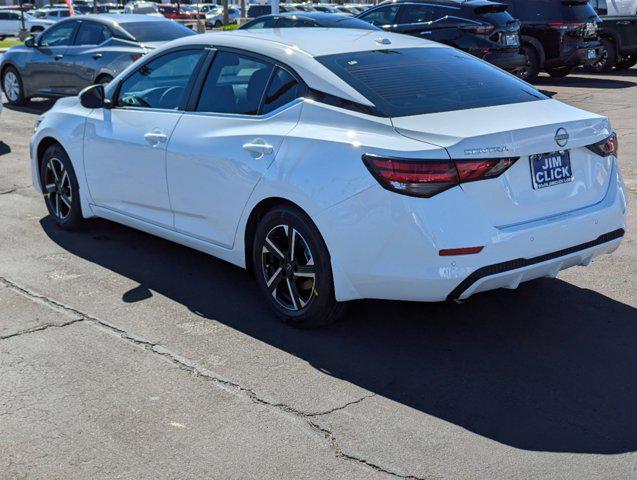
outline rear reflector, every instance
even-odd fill
[[[477,247],[469,247],[453,249],[443,249],[439,251],[439,256],[449,256],[468,255],[480,253],[484,248],[482,245]]]
[[[402,159],[365,154],[362,158],[369,171],[385,189],[410,196],[429,198],[448,189],[463,183],[494,178],[502,174],[516,162],[519,157],[494,159],[449,160]]]
[[[587,146],[588,149],[599,155],[603,157],[607,157],[611,155],[617,156],[619,147],[617,135],[614,131],[613,134],[607,138],[602,141],[592,145]]]

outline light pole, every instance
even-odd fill
[[[23,0],[20,0],[19,4],[20,6],[20,14],[21,26],[20,30],[18,34],[18,38],[22,41],[26,40],[28,33],[25,26],[24,9],[24,5]]]

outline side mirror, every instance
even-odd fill
[[[90,109],[103,108],[111,105],[105,98],[105,92],[103,84],[98,84],[87,87],[80,92],[79,96],[81,105],[86,108]]]
[[[36,46],[35,38],[34,37],[30,37],[25,40],[24,45],[29,48],[35,48]]]

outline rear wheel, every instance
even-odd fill
[[[618,61],[616,65],[615,64],[616,69],[621,70],[629,69],[636,65],[637,63],[637,55],[632,55],[628,56],[622,57],[620,61]]]
[[[217,20],[216,22],[215,20],[214,27],[217,28],[221,28],[223,25],[221,21]]]
[[[617,60],[616,45],[610,40],[603,37],[602,42],[603,47],[601,56],[599,60],[593,64],[585,67],[585,70],[596,73],[608,73],[615,67]]]
[[[2,75],[2,87],[8,101],[11,105],[20,106],[25,104],[28,99],[24,97],[24,92],[22,80],[17,70],[13,67],[9,65],[4,71]]]
[[[310,219],[299,209],[289,206],[282,206],[267,212],[258,225],[253,246],[253,262],[255,276],[260,289],[274,312],[285,322],[297,327],[308,328],[326,325],[334,322],[344,311],[345,305],[335,300],[330,257],[321,235]]]
[[[49,212],[59,227],[70,230],[77,228],[84,222],[81,213],[78,182],[71,161],[62,147],[56,144],[47,148],[43,156],[40,171],[40,177],[46,205]]]
[[[553,68],[549,69],[546,70],[549,75],[554,78],[563,78],[569,75],[572,71],[572,67],[561,67],[557,68]]]
[[[532,83],[536,81],[538,77],[540,70],[540,66],[539,55],[537,51],[533,46],[529,45],[523,45],[521,48],[522,53],[526,58],[526,64],[518,71],[518,76],[527,82]]]

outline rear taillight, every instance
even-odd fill
[[[580,22],[551,22],[547,24],[550,25],[548,26],[562,30],[569,30],[569,29],[582,27],[586,25],[586,23]]]
[[[384,188],[405,195],[429,198],[448,189],[463,183],[494,178],[500,175],[513,165],[518,158],[485,159],[475,160],[435,160],[401,159],[365,154],[362,158],[369,171]]]
[[[470,25],[472,26],[467,26],[461,27],[463,31],[464,30],[474,34],[483,35],[490,35],[495,30],[495,26],[493,25],[475,25],[477,26]]]
[[[607,157],[611,155],[617,156],[619,147],[618,140],[616,133],[613,133],[612,135],[600,142],[587,146],[588,149],[599,155],[603,157]]]

